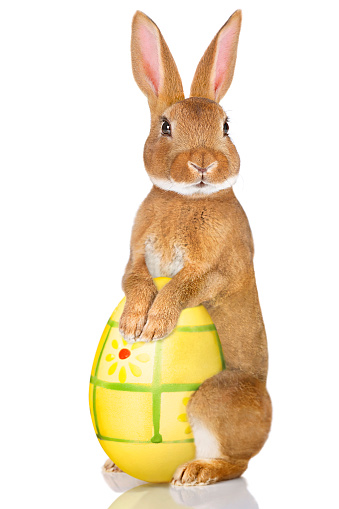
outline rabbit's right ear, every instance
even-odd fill
[[[184,94],[181,80],[176,65],[167,45],[160,31],[154,22],[150,18],[140,11],[137,11],[133,18],[132,27],[131,53],[132,55],[132,66],[134,77],[139,87],[148,99],[151,110],[151,112],[160,114],[169,106],[174,103],[184,99]]]

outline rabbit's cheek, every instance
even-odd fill
[[[160,146],[153,140],[149,138],[146,142],[144,149],[144,162],[146,170],[150,177],[161,178],[168,178],[170,162],[169,156],[168,151],[169,153],[168,147],[164,147]]]
[[[225,153],[220,152],[216,152],[216,160],[218,164],[209,171],[208,170],[204,176],[204,179],[208,184],[212,184],[216,186],[221,185],[222,187],[224,183],[228,181],[232,181],[234,183],[238,175],[239,169],[239,157],[233,157],[233,154],[225,155]]]
[[[235,146],[229,138],[227,141],[227,149],[222,152],[227,155],[227,161],[229,176],[233,177],[237,175],[238,175],[240,167],[240,159],[239,155]]]
[[[229,164],[227,158],[223,156],[217,158],[218,165],[210,171],[206,172],[204,179],[208,183],[215,185],[221,184],[230,177]]]

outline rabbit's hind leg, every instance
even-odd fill
[[[196,459],[180,466],[176,471],[172,480],[173,485],[194,485],[209,484],[219,481],[240,477],[246,469],[250,458],[259,452],[266,440],[270,429],[271,417],[271,402],[264,383],[250,375],[239,371],[229,371],[225,370],[204,382],[189,401],[187,408],[188,417],[192,427],[196,446]]]

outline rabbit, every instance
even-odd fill
[[[130,257],[121,282],[127,301],[118,328],[126,341],[157,341],[169,335],[174,328],[183,309],[203,304],[207,308],[218,331],[227,368],[203,382],[188,402],[187,413],[195,437],[196,459],[178,467],[173,476],[172,485],[202,485],[240,477],[247,468],[249,460],[261,450],[269,434],[272,414],[271,402],[266,386],[268,363],[267,340],[257,291],[253,261],[254,247],[248,220],[232,189],[239,173],[240,161],[236,148],[230,138],[227,114],[219,104],[231,84],[234,72],[241,21],[241,11],[237,10],[220,29],[205,52],[194,75],[189,98],[185,99],[181,79],[170,51],[157,25],[144,13],[137,11],[133,18],[131,48],[133,73],[137,84],[148,100],[151,114],[151,126],[144,150],[144,164],[153,186],[137,213],[131,235]],[[158,293],[152,278],[161,276],[173,278]]]

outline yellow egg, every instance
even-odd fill
[[[125,302],[125,297],[114,311],[105,328],[97,349],[92,370],[90,384],[90,406],[93,425],[100,443],[106,453],[116,465],[129,475],[148,482],[169,482],[177,466],[194,458],[195,451],[193,434],[186,415],[186,406],[190,397],[203,381],[225,368],[219,337],[209,314],[203,306],[183,309],[174,332],[162,340],[148,343],[140,342],[129,344],[120,336],[118,326]],[[154,281],[159,291],[170,279],[157,277]]]

